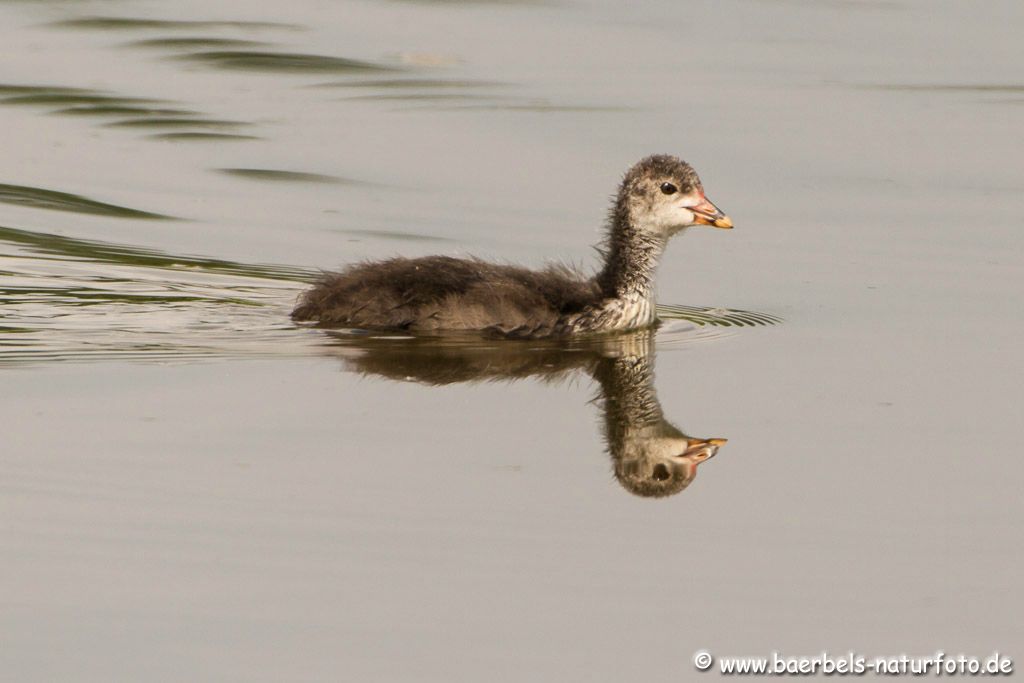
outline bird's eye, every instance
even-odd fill
[[[678,188],[674,184],[666,182],[659,187],[664,194],[669,195],[677,192]]]

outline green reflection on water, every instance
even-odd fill
[[[345,101],[358,101],[362,100],[373,101],[421,101],[425,102],[478,101],[482,100],[493,101],[501,98],[473,93],[420,93],[406,92],[404,93],[382,93],[370,95],[361,95],[344,98]]]
[[[226,174],[247,179],[263,181],[292,182],[335,183],[357,183],[358,181],[349,180],[334,176],[313,173],[266,169],[244,168],[223,168],[213,170]]]
[[[322,83],[309,87],[322,88],[345,88],[359,91],[378,90],[377,92],[347,96],[345,100],[432,102],[482,102],[495,103],[511,100],[510,96],[485,94],[482,89],[507,86],[508,84],[488,81],[452,80],[433,78],[396,78]]]
[[[255,21],[214,21],[192,20],[171,20],[140,18],[99,16],[92,16],[51,22],[49,26],[63,28],[105,30],[162,29],[211,29],[226,28],[249,29],[284,29],[295,30],[303,28],[295,24]]]
[[[52,114],[76,116],[94,116],[98,117],[107,116],[173,116],[178,117],[199,115],[196,111],[184,109],[168,109],[113,105],[81,105],[55,110]]]
[[[39,188],[18,185],[0,184],[0,202],[43,209],[125,218],[158,219],[171,219],[172,217],[101,202],[78,195]]]
[[[85,94],[95,93],[95,91],[72,87],[52,86],[24,85],[6,84],[0,84],[0,94],[16,95],[23,94],[48,93],[59,93],[70,94],[74,93]]]
[[[256,265],[203,257],[168,254],[162,251],[90,240],[86,240],[7,227],[0,227],[0,241],[21,245],[35,253],[114,264],[140,266],[150,268],[179,269],[185,268],[250,277],[292,281],[312,281],[317,276],[316,272],[306,269],[287,266]]]
[[[351,73],[396,71],[394,67],[353,59],[310,54],[265,52],[255,51],[204,51],[180,56],[176,58],[206,65],[215,68],[270,72],[288,72],[305,73],[330,72]]]
[[[95,94],[87,91],[71,91],[65,92],[55,89],[11,96],[0,99],[0,104],[13,105],[122,105],[154,103],[162,102],[160,100],[145,98],[127,97],[112,95]]]
[[[532,113],[619,113],[636,111],[637,107],[622,106],[584,105],[558,104],[538,101],[536,102],[515,102],[507,104],[496,103],[492,104],[476,104],[454,105],[444,109],[459,110],[483,110]]]
[[[186,129],[148,137],[165,140],[222,141],[255,140],[256,136],[212,132],[212,129],[227,129],[253,125],[249,122],[209,118],[203,118],[200,112],[188,109],[151,106],[168,101],[149,98],[129,97],[97,91],[57,86],[0,84],[0,105],[43,106],[54,107],[50,114],[83,117],[132,117],[104,124],[107,127],[149,129]]]
[[[315,84],[308,87],[321,88],[333,88],[337,87],[356,88],[407,89],[462,88],[473,88],[505,86],[509,84],[493,81],[455,80],[421,78],[397,78],[393,79],[364,80],[352,81],[337,81]]]
[[[199,113],[191,110],[152,105],[167,103],[166,100],[125,96],[98,91],[71,87],[36,85],[20,85],[2,84],[0,90],[0,105],[19,106],[44,106],[57,107],[50,113],[63,115],[84,116],[137,116],[190,117]]]
[[[236,134],[208,132],[191,131],[187,132],[174,132],[157,134],[148,136],[150,139],[174,141],[243,141],[256,140],[261,139],[257,136]]]
[[[85,306],[112,303],[170,303],[216,301],[240,305],[259,306],[260,303],[233,297],[215,296],[195,296],[180,294],[136,294],[108,289],[77,286],[65,287],[49,287],[1,286],[0,291],[0,303],[7,305],[58,301],[63,305]]]
[[[199,49],[257,47],[266,46],[266,42],[249,40],[211,37],[174,37],[170,38],[161,38],[133,41],[125,44],[126,47],[134,47],[168,49],[195,48]]]
[[[448,242],[453,241],[449,238],[428,235],[420,233],[413,233],[397,231],[385,230],[347,229],[341,229],[337,231],[346,234],[385,239],[418,242]]]
[[[154,117],[150,118],[137,118],[118,121],[104,124],[108,127],[144,128],[231,128],[252,125],[246,122],[227,120],[196,118],[179,118]]]

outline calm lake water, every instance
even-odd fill
[[[433,1],[85,2],[0,2],[0,405],[4,435],[0,458],[0,670],[5,680],[264,681],[695,680],[692,655],[813,655],[817,653],[1023,655],[1021,580],[1020,338],[1024,331],[1024,163],[1024,5],[1018,2],[723,0],[683,3]],[[651,334],[563,346],[387,338],[295,327],[286,314],[317,269],[391,255],[470,254],[534,265],[556,258],[592,269],[609,196],[628,165],[655,151],[682,155],[700,171],[710,197],[735,220],[735,231],[695,230],[669,248],[658,279],[665,326]]]

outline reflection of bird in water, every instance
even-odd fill
[[[642,353],[630,353],[596,363],[590,373],[600,383],[606,441],[613,459],[615,476],[624,488],[638,495],[652,497],[672,495],[685,489],[696,476],[698,465],[716,454],[725,439],[699,439],[685,434],[664,418],[654,385],[653,353],[650,332],[635,333],[647,339],[639,340],[648,348]]]
[[[479,338],[384,338],[344,334],[332,335],[338,344],[336,349],[348,369],[359,373],[436,386],[462,382],[508,380],[532,377],[547,381],[563,380],[582,370],[594,378],[599,386],[598,402],[603,411],[605,438],[616,478],[626,490],[644,497],[660,497],[679,493],[693,481],[699,464],[715,455],[726,439],[700,439],[685,434],[665,419],[654,387],[654,331],[642,331],[560,343],[501,341],[489,345]]]
[[[706,198],[701,181],[692,167],[675,157],[661,155],[645,158],[630,169],[623,180],[610,213],[603,268],[593,277],[584,277],[562,266],[539,271],[481,261],[438,256],[413,259],[398,259],[353,265],[339,273],[328,274],[303,297],[292,313],[294,320],[368,329],[441,330],[485,330],[501,336],[537,338],[636,329],[655,324],[655,278],[658,262],[670,238],[697,224],[731,229],[733,222]]]

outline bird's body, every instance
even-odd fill
[[[565,267],[553,266],[540,270],[441,256],[362,263],[325,276],[303,296],[291,316],[298,321],[315,321],[322,325],[418,331],[461,330],[485,331],[513,337],[541,337],[635,329],[655,323],[654,275],[669,237],[698,222],[729,228],[732,222],[706,199],[694,169],[675,157],[655,156],[641,161],[627,173],[611,212],[609,232],[604,248],[605,266],[591,278]]]
[[[306,294],[292,315],[298,320],[314,319],[325,325],[418,331],[457,330],[488,330],[507,335],[540,336],[552,333],[560,320],[569,315],[578,313],[602,299],[600,289],[593,279],[585,279],[568,268],[552,267],[540,271],[472,259],[433,256],[414,259],[398,258],[354,265],[339,273],[327,274],[315,288]]]

